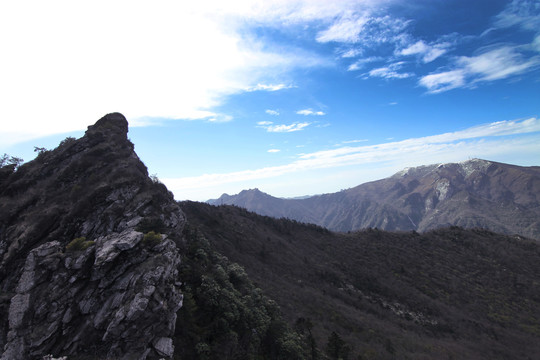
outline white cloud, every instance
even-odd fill
[[[508,46],[504,46],[483,53],[477,56],[469,57],[460,57],[457,62],[459,66],[462,66],[470,75],[479,77],[474,81],[488,81],[502,79],[514,75],[520,74],[533,68],[540,65],[540,56],[532,57],[528,59],[524,59],[523,55],[518,52],[516,47]]]
[[[342,18],[336,22],[329,28],[319,33],[316,40],[323,43],[328,42],[334,42],[355,43],[360,41],[360,34],[369,20],[368,14],[355,14]]]
[[[540,68],[540,55],[530,54],[530,50],[540,52],[540,8],[537,0],[513,0],[506,6],[504,10],[495,17],[492,28],[485,31],[481,36],[484,36],[493,31],[519,25],[523,30],[535,32],[535,36],[529,44],[514,45],[508,44],[497,44],[481,49],[477,55],[456,57],[453,64],[452,69],[426,75],[419,80],[419,84],[427,88],[429,93],[437,93],[460,87],[472,86],[480,82],[500,80],[525,73]],[[421,43],[416,48],[421,53]],[[411,54],[414,49],[410,49]]]
[[[502,121],[477,126],[455,132],[366,146],[347,146],[335,149],[299,155],[295,161],[284,165],[220,174],[209,174],[192,177],[162,180],[172,191],[186,198],[192,189],[200,189],[218,186],[222,189],[225,184],[238,183],[275,177],[320,169],[326,169],[352,165],[357,166],[384,162],[392,164],[396,171],[408,166],[413,166],[437,162],[460,161],[472,155],[487,158],[509,154],[540,153],[540,118],[531,118],[522,120]],[[519,137],[513,136],[518,134],[530,134]]]
[[[234,0],[225,2],[218,0],[211,1],[205,0],[200,0],[201,7],[205,7],[214,13],[221,14],[233,14],[246,20],[252,19],[258,22],[272,22],[279,26],[284,26],[318,20],[323,20],[326,22],[332,22],[335,18],[340,17],[349,12],[360,12],[373,7],[382,5],[390,0],[342,0],[333,2],[324,0]]]
[[[269,126],[267,129],[268,132],[291,132],[300,131],[310,125],[310,123],[309,123],[303,122],[305,123],[295,123],[288,125],[279,125]]]
[[[218,123],[229,122],[233,120],[233,117],[229,115],[221,114],[215,114],[215,115],[208,118],[207,120],[210,122],[214,122]]]
[[[319,32],[316,38],[317,41],[322,43],[333,42],[352,44],[358,44],[368,47],[383,43],[389,43],[396,42],[403,31],[409,24],[409,22],[398,18],[394,18],[388,15],[382,16],[374,15],[375,10],[369,8],[356,12],[347,11],[327,29]]]
[[[426,75],[419,80],[419,84],[427,88],[429,92],[436,93],[470,85],[483,81],[493,81],[524,73],[540,66],[540,56],[534,56],[526,59],[519,51],[519,47],[515,46],[502,46],[495,48],[490,48],[486,50],[478,55],[470,57],[464,56],[458,58],[455,62],[455,69],[448,71]]]
[[[505,28],[518,25],[524,29],[536,32],[540,32],[540,8],[537,0],[514,0],[508,4],[504,10],[499,14],[497,16],[495,20],[495,26],[501,28]]]
[[[270,149],[266,152],[272,153],[276,153],[282,151],[279,149]]]
[[[402,62],[398,62],[388,65],[390,66],[378,68],[370,70],[367,74],[367,76],[372,77],[380,77],[388,79],[392,79],[394,78],[401,79],[410,77],[415,75],[411,73],[400,73],[396,71],[401,69],[404,63]]]
[[[367,139],[356,139],[358,140],[354,140],[342,141],[342,144],[359,143],[363,142],[367,142],[369,140]]]
[[[357,60],[356,62],[352,64],[348,67],[348,71],[353,71],[358,70],[362,68],[367,64],[372,62],[381,61],[384,59],[381,57],[376,57],[372,56],[374,57],[370,57]]]
[[[362,54],[364,52],[360,49],[354,48],[353,49],[349,49],[341,53],[341,57],[344,58],[352,58]]]
[[[281,114],[279,112],[275,110],[268,109],[264,111],[266,112],[266,113],[273,116],[277,116]]]
[[[311,123],[306,122],[300,123],[295,123],[288,125],[283,124],[275,125],[271,122],[263,121],[265,122],[259,122],[258,125],[263,128],[268,132],[284,133],[291,132],[301,131],[302,130],[311,124]]]
[[[310,116],[308,115],[322,116],[327,115],[323,112],[321,111],[314,111],[311,109],[302,109],[304,110],[299,110],[295,113],[301,115]]]
[[[540,52],[540,35],[536,36],[531,45],[534,51]]]
[[[465,79],[466,73],[462,70],[453,70],[439,73],[431,74],[424,76],[419,80],[419,84],[425,87],[432,93],[437,93],[442,92],[456,88],[461,87],[465,85]]]
[[[256,86],[250,87],[245,90],[250,92],[254,91],[275,91],[292,88],[294,87],[293,85],[279,84],[257,84]]]
[[[408,151],[438,144],[447,144],[472,139],[476,139],[486,137],[494,137],[529,133],[540,132],[540,119],[536,118],[531,118],[523,120],[501,121],[472,127],[464,130],[419,138],[414,138],[401,141],[360,147],[345,147],[338,149],[321,151],[303,155],[301,159],[344,159],[353,154],[362,155],[388,151],[397,155],[401,151]]]
[[[400,51],[399,54],[404,55],[409,55],[422,54],[426,53],[429,49],[429,47],[421,40],[417,42]]]
[[[406,56],[411,55],[417,55],[421,57],[424,63],[428,63],[433,61],[447,52],[448,45],[450,44],[446,43],[431,45],[426,44],[424,41],[420,40],[415,43],[411,44],[407,47],[397,52],[400,55]]]
[[[245,91],[276,91],[292,87],[287,81],[291,69],[328,66],[329,60],[299,48],[275,48],[264,46],[246,32],[246,26],[259,21],[265,24],[325,19],[331,19],[352,4],[350,0],[336,5],[305,1],[220,1],[204,0],[196,2],[165,0],[155,4],[136,1],[94,1],[90,4],[63,0],[50,1],[0,2],[0,46],[4,55],[0,57],[0,96],[2,103],[0,110],[0,143],[10,144],[52,134],[82,130],[108,112],[121,111],[133,125],[147,126],[153,122],[147,119],[192,119],[223,120],[229,119],[211,111],[230,95]]]
[[[1,127],[4,132],[32,129],[31,136],[82,129],[108,112],[121,111],[129,118],[149,117],[187,118],[208,117],[208,108],[218,103],[220,95],[238,91],[244,86],[231,75],[240,71],[240,65],[255,66],[247,59],[262,56],[240,46],[234,34],[225,34],[216,23],[179,4],[163,2],[149,7],[143,3],[94,2],[90,5],[65,1],[52,1],[46,4],[37,1],[32,4],[3,3],[1,7],[0,33],[9,33],[13,36],[2,37],[2,50],[11,55],[0,58],[0,95],[3,100],[0,116],[12,119]],[[219,62],[213,60],[216,53],[220,53]]]

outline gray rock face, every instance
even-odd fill
[[[2,360],[11,360],[41,358],[47,354],[75,356],[85,354],[98,358],[143,359],[171,358],[174,354],[173,338],[177,312],[182,304],[182,295],[179,288],[178,269],[181,259],[176,243],[181,240],[185,217],[164,185],[150,181],[145,167],[133,151],[133,146],[127,139],[127,122],[121,114],[109,114],[88,129],[84,137],[61,144],[57,149],[46,152],[0,181],[0,352]],[[151,230],[162,233],[160,243],[151,243],[144,241],[144,233]],[[66,247],[74,238],[85,237],[79,249]]]
[[[154,347],[158,354],[164,356],[168,357],[172,357],[172,356],[174,352],[174,348],[173,343],[171,338],[162,337],[162,338],[157,339],[154,343]]]

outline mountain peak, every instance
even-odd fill
[[[239,193],[242,194],[267,194],[261,191],[257,188],[252,188],[254,189],[243,190]]]
[[[97,121],[94,125],[88,126],[88,129],[85,134],[91,137],[93,136],[120,137],[127,139],[128,127],[128,122],[124,116],[120,113],[109,113]]]
[[[180,253],[175,240],[181,239],[185,217],[164,185],[152,181],[148,176],[147,169],[134,152],[133,145],[127,138],[128,122],[119,112],[104,116],[89,128],[81,139],[66,139],[55,149],[44,152],[2,180],[0,193],[0,326],[0,359],[26,359],[49,353],[95,358],[152,359],[172,357],[176,312],[180,308],[182,296],[177,280],[177,268],[180,262]]]

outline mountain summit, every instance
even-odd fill
[[[127,138],[128,124],[123,115],[115,113],[107,115],[88,128],[82,139],[67,138],[56,149],[42,152],[37,157],[2,179],[0,185],[0,322],[3,329],[0,333],[0,347],[3,351],[2,359],[10,360],[36,358],[49,354],[85,354],[103,358],[152,358],[173,356],[172,338],[175,330],[176,313],[183,301],[177,278],[177,268],[180,263],[180,255],[175,242],[180,239],[185,220],[172,195],[164,186],[149,179],[147,169],[134,152],[133,145]]]
[[[363,184],[337,193],[315,196],[305,199],[279,199],[263,193],[253,196],[249,191],[209,201],[213,204],[233,204],[264,215],[280,218],[285,217],[299,221],[312,223],[338,231],[351,231],[366,228],[377,228],[387,230],[412,230],[421,231],[453,225],[468,228],[485,228],[500,233],[515,234],[540,239],[540,167],[524,167],[478,159],[458,163],[438,164],[405,169],[388,178]]]

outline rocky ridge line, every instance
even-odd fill
[[[134,152],[133,145],[127,138],[128,124],[122,114],[114,113],[105,116],[87,130],[81,139],[66,139],[58,148],[42,153],[34,160],[0,178],[0,347],[3,351],[1,360],[40,358],[46,354],[86,356],[90,358],[143,359],[172,358],[174,352],[173,339],[177,312],[182,304],[181,285],[177,278],[180,255],[177,245],[185,222],[184,215],[165,186],[150,179],[146,168]],[[157,239],[144,236],[151,230],[158,232]],[[80,243],[78,248],[67,246],[75,240]]]

